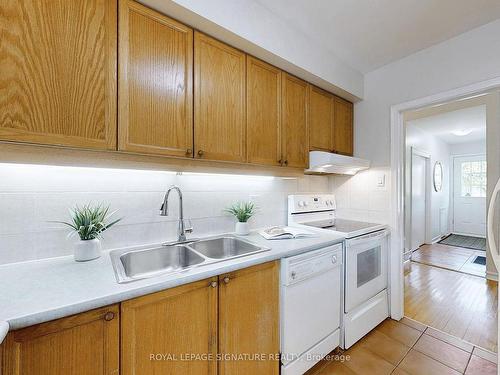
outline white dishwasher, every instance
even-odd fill
[[[339,244],[291,257],[282,259],[281,264],[281,346],[282,361],[281,375],[301,375],[318,362],[340,344],[341,289],[342,271],[342,244]]]

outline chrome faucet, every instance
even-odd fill
[[[183,200],[182,193],[179,187],[172,185],[168,190],[165,195],[163,203],[160,209],[160,216],[168,216],[168,199],[171,191],[174,190],[178,193],[179,201],[179,211],[178,232],[177,230],[178,238],[177,243],[187,242],[186,233],[192,233],[193,229],[190,225],[187,229],[184,224],[183,205]]]

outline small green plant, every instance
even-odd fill
[[[236,217],[238,221],[243,223],[246,222],[256,213],[257,209],[253,202],[238,202],[227,208],[224,211]]]
[[[100,237],[101,233],[108,229],[121,220],[120,218],[107,223],[114,212],[109,213],[109,206],[105,207],[102,205],[92,206],[88,204],[81,207],[77,206],[71,211],[71,222],[58,222],[68,226],[76,233],[77,233],[81,240],[92,240]]]

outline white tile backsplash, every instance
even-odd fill
[[[259,206],[259,212],[250,222],[252,228],[274,225],[286,224],[287,195],[297,193],[329,193],[331,188],[328,176],[305,176],[297,178],[283,178],[225,175],[191,174],[178,175],[171,172],[91,168],[82,168],[30,165],[0,164],[0,264],[68,255],[72,253],[72,247],[77,238],[68,236],[68,230],[62,225],[52,221],[69,221],[69,209],[89,202],[109,204],[112,210],[116,210],[116,217],[124,217],[122,221],[103,235],[103,245],[105,249],[155,243],[176,239],[178,207],[176,193],[172,192],[168,217],[159,216],[159,211],[166,189],[174,183],[183,190],[185,217],[191,219],[194,227],[193,237],[234,231],[234,219],[224,214],[223,209],[233,202],[241,200],[252,200]]]
[[[385,224],[390,224],[390,190],[388,186],[390,179],[390,169],[382,168],[384,169],[370,169],[359,173],[353,176],[335,176],[330,178],[331,190],[335,193],[337,204],[337,217],[354,220],[369,221]],[[385,175],[385,186],[380,188],[377,184],[378,180],[381,175]]]

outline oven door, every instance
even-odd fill
[[[381,291],[387,288],[387,269],[388,247],[387,236],[388,234],[386,230],[376,232],[352,239],[346,241],[346,266],[345,279],[346,283],[345,294],[345,312],[347,313],[364,302],[376,295]]]

